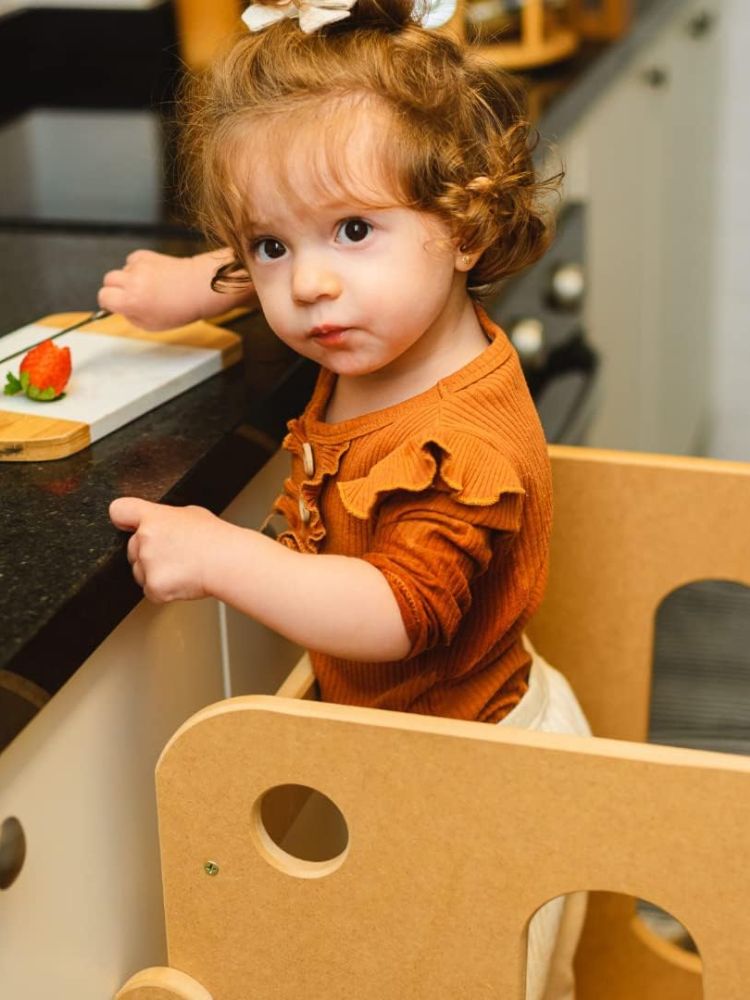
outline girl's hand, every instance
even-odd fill
[[[214,549],[217,538],[228,525],[203,508],[192,506],[179,508],[158,504],[132,497],[124,497],[112,501],[109,510],[110,521],[119,529],[134,532],[128,543],[127,552],[135,580],[142,588],[147,599],[156,603],[204,598],[209,595],[205,585],[207,560]]]
[[[258,532],[231,524],[198,507],[175,508],[130,497],[115,499],[108,509],[114,526],[134,533],[127,546],[134,577],[149,600],[158,603],[211,596],[231,606],[300,645],[346,659],[380,661],[403,659],[411,646],[394,593],[382,573],[367,561],[345,556],[296,552]]]
[[[203,309],[209,296],[221,297],[210,290],[210,282],[218,264],[211,267],[201,266],[202,256],[180,258],[141,249],[129,254],[122,269],[109,271],[104,275],[103,284],[98,293],[98,303],[101,308],[124,315],[133,325],[146,330],[163,330],[187,324],[204,317]],[[220,304],[214,312],[223,311]]]

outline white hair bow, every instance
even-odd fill
[[[251,32],[258,32],[276,22],[289,18],[298,18],[301,30],[307,34],[313,33],[323,26],[346,18],[356,0],[287,0],[272,7],[253,3],[245,10],[242,19]]]
[[[325,25],[347,18],[357,0],[283,0],[275,6],[254,3],[249,6],[242,15],[242,20],[251,32],[258,32],[279,21],[290,18],[298,18],[301,30],[308,35]],[[440,27],[448,22],[455,12],[457,0],[430,0],[425,13],[421,20],[422,26],[431,29]]]

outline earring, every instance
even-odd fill
[[[462,263],[464,266],[468,266],[470,262],[471,257],[467,254],[462,255]]]

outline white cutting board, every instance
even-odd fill
[[[204,322],[154,334],[135,329],[121,316],[113,315],[59,338],[56,344],[71,348],[73,371],[63,398],[47,403],[35,402],[22,395],[10,396],[0,395],[0,461],[38,461],[64,457],[78,451],[241,359],[241,340],[236,334]],[[25,349],[87,315],[74,313],[48,317],[0,338],[0,357]],[[0,378],[4,386],[7,370],[17,375],[23,354],[0,366]]]

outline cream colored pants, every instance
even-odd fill
[[[585,917],[587,893],[579,892],[552,900],[539,909],[530,922],[528,936],[526,1000],[575,1000],[573,960]],[[578,735],[591,735],[587,721],[568,682],[535,651],[527,639],[523,639],[533,657],[528,690],[519,703],[499,724],[538,731],[572,733]]]

